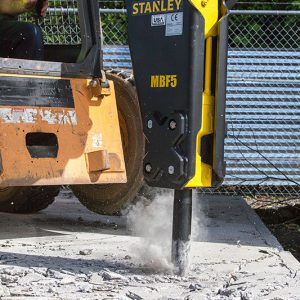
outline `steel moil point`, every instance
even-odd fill
[[[172,261],[175,267],[175,270],[178,275],[183,276],[186,272],[188,267],[189,261],[190,244],[191,232],[192,210],[192,190],[184,189],[186,190],[175,190],[174,197],[173,220],[173,225],[172,248]]]

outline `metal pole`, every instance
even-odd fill
[[[59,7],[51,7],[46,10],[50,13],[61,13],[59,14],[65,13],[69,14],[71,13],[75,14],[78,13],[78,8],[71,7],[67,8]],[[125,8],[119,9],[101,9],[100,7],[99,12],[102,13],[112,14],[116,13],[120,14],[125,13],[123,14],[127,13],[127,10]]]
[[[300,15],[300,11],[298,10],[289,11],[281,10],[230,10],[231,15],[232,14],[239,15]]]
[[[175,190],[174,197],[173,220],[173,225],[172,248],[172,261],[175,267],[175,272],[180,276],[184,275],[187,270],[189,261],[190,244],[191,232],[192,210],[192,190],[188,189],[182,190]]]

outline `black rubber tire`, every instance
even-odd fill
[[[127,184],[86,185],[82,185],[70,186],[74,193],[81,203],[90,210],[99,214],[108,215],[118,215],[131,203],[135,203],[137,195],[143,184],[143,174],[142,165],[145,148],[145,142],[140,110],[135,88],[132,81],[127,77],[128,73],[118,72],[107,73],[107,79],[114,81],[120,123],[125,160],[127,175]]]
[[[58,186],[36,186],[32,187],[12,187],[0,188],[0,212],[15,213],[25,214],[30,213],[35,213],[46,208],[54,202],[56,196],[58,195],[60,187]]]

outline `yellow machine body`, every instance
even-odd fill
[[[115,92],[113,82],[109,82],[109,88],[101,88],[100,81],[94,80],[72,79],[63,79],[69,80],[75,107],[59,107],[10,105],[8,100],[6,105],[0,105],[0,187],[15,186],[87,184],[126,183],[126,173],[121,138]],[[0,78],[13,81],[17,78],[27,80],[29,76],[23,75],[16,75],[0,74]],[[63,80],[60,78],[31,76],[30,78],[49,80]],[[47,157],[47,148],[50,150],[55,148],[57,153]],[[48,136],[52,140],[47,143]]]

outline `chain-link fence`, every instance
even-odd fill
[[[77,0],[49,0],[49,7],[46,18],[43,18],[39,20],[35,20],[32,14],[21,15],[20,20],[34,23],[38,22],[41,27],[43,31],[43,36],[45,44],[76,45],[81,43],[81,39],[80,32],[78,10],[77,4]]]
[[[233,11],[230,16],[229,29],[229,45],[227,93],[227,113],[228,135],[225,145],[225,155],[227,166],[227,175],[223,186],[219,190],[209,191],[215,193],[240,194],[252,196],[260,194],[266,194],[274,196],[298,196],[300,189],[300,87],[300,12],[275,12],[269,11],[243,12]],[[108,46],[106,57],[111,66],[130,67],[130,55],[121,47],[110,47],[122,45],[127,36],[126,28],[120,27],[115,32],[112,25],[104,28],[106,40]]]
[[[249,195],[264,194],[286,196],[297,196],[300,190],[299,186],[300,182],[300,12],[258,11],[232,11],[230,16],[229,29],[229,45],[227,95],[227,110],[228,136],[226,140],[225,151],[227,166],[227,173],[225,182],[223,187],[214,192]],[[131,69],[130,54],[127,46],[127,29],[126,14],[122,2],[100,1],[100,8],[105,48],[104,52],[105,66],[110,67]],[[44,22],[45,35],[47,43],[80,43],[74,1],[50,1],[51,9],[48,17]],[[59,8],[59,4],[64,5],[65,11]],[[55,22],[51,30],[51,22]]]
[[[228,125],[228,136],[226,140],[225,151],[227,166],[227,174],[225,184],[219,191],[228,193],[254,195],[261,194],[295,196],[299,195],[300,171],[300,17],[300,12],[278,12],[266,11],[240,12],[236,11],[231,13],[229,29],[229,46],[227,92],[227,109],[226,114]]]
[[[19,20],[33,23],[38,22],[42,29],[44,34],[44,40],[45,44],[76,45],[80,44],[81,40],[79,24],[78,7],[78,0],[49,0],[49,7],[46,18],[35,20],[32,14],[21,15]],[[109,45],[113,46],[122,45],[127,45],[127,19],[123,1],[103,0],[99,2],[101,22],[103,33],[103,41],[104,45]]]

